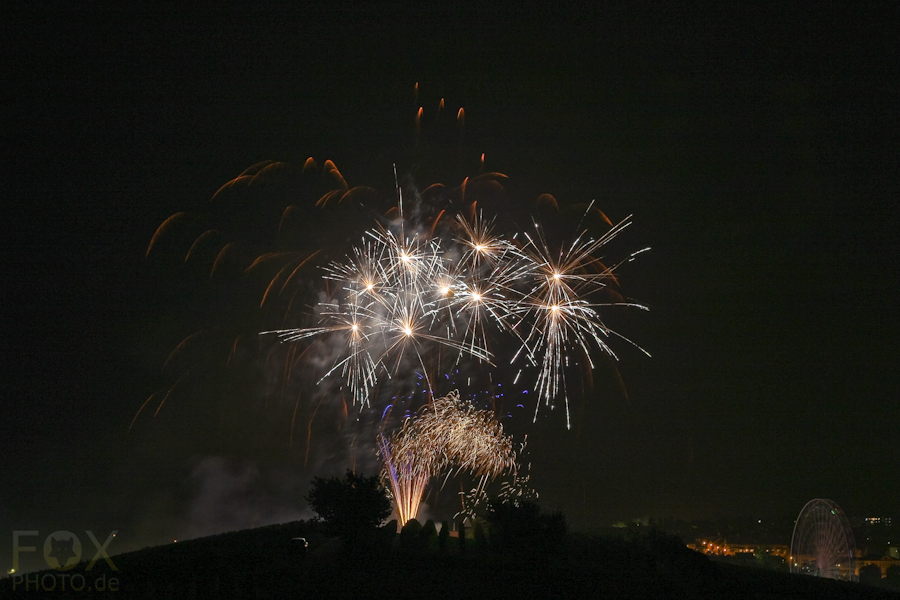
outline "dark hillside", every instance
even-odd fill
[[[185,598],[550,598],[726,598],[859,599],[898,598],[896,594],[861,585],[796,576],[711,562],[681,545],[677,538],[655,534],[630,540],[569,535],[565,548],[549,556],[517,551],[517,556],[498,555],[470,540],[461,553],[458,544],[450,544],[447,555],[438,552],[436,543],[428,550],[411,551],[383,541],[381,547],[344,552],[337,540],[323,537],[316,523],[296,522],[170,544],[111,557],[118,570],[113,573],[102,560],[89,572],[83,563],[63,575],[52,570],[29,575],[29,582],[10,578],[1,581],[0,598],[42,597]],[[305,554],[293,537],[305,536],[310,544]],[[100,577],[106,591],[88,591]],[[119,589],[110,592],[113,577]]]

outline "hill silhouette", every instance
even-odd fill
[[[184,541],[113,556],[116,572],[101,560],[88,572],[85,561],[63,575],[52,570],[1,580],[0,598],[40,597],[181,598],[488,598],[743,598],[876,599],[899,598],[897,594],[860,584],[818,579],[713,562],[685,547],[678,538],[654,532],[630,539],[569,534],[563,546],[550,553],[499,553],[469,538],[463,546],[451,544],[441,553],[436,539],[412,552],[398,544],[397,536],[380,536],[367,547],[345,549],[336,538],[325,537],[321,523],[299,521]],[[309,545],[305,550],[295,537],[307,538]],[[91,589],[98,580],[104,590]]]

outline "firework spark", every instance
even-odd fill
[[[502,474],[517,471],[516,455],[510,436],[504,435],[502,426],[489,410],[476,410],[471,403],[460,400],[458,392],[454,391],[422,408],[418,414],[405,420],[401,428],[389,438],[379,435],[378,450],[383,463],[382,478],[389,484],[398,514],[401,526],[416,516],[424,491],[432,477],[449,476],[466,472],[478,478],[476,489],[483,490],[487,483]]]
[[[473,520],[486,508],[493,502],[501,504],[509,504],[516,507],[521,506],[523,502],[539,500],[539,493],[531,487],[530,475],[522,475],[514,472],[511,479],[502,483],[497,492],[490,498],[486,489],[476,487],[468,492],[460,492],[462,508],[454,515],[454,519],[461,517]]]

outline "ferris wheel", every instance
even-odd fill
[[[808,502],[801,511],[796,521],[792,537],[790,551],[790,566],[791,572],[833,579],[856,581],[856,576],[853,561],[855,545],[853,534],[846,517],[838,505],[831,500],[815,499]]]

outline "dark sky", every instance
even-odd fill
[[[575,15],[352,12],[311,11],[192,14],[177,12],[11,13],[4,18],[4,243],[0,521],[6,530],[119,530],[129,546],[305,515],[302,497],[311,475],[337,473],[347,465],[323,455],[303,467],[303,449],[288,444],[290,410],[249,400],[238,409],[183,395],[129,431],[130,420],[150,394],[168,384],[161,367],[169,350],[209,315],[174,263],[143,258],[156,227],[171,214],[202,205],[224,183],[261,160],[335,162],[349,182],[391,192],[393,163],[409,168],[415,82],[426,111],[442,98],[467,112],[463,162],[485,153],[487,169],[504,172],[522,198],[550,192],[563,203],[596,202],[614,220],[634,215],[621,251],[653,247],[622,274],[626,292],[652,309],[622,322],[623,332],[653,354],[650,359],[624,345],[619,365],[627,400],[599,369],[595,397],[574,407],[572,432],[557,418],[528,427],[533,480],[546,506],[563,508],[574,527],[601,525],[639,515],[790,517],[813,497],[832,498],[851,515],[897,514],[898,283],[894,235],[898,222],[898,50],[890,29],[897,12],[871,6],[810,12],[702,2],[674,12],[647,5]]]

